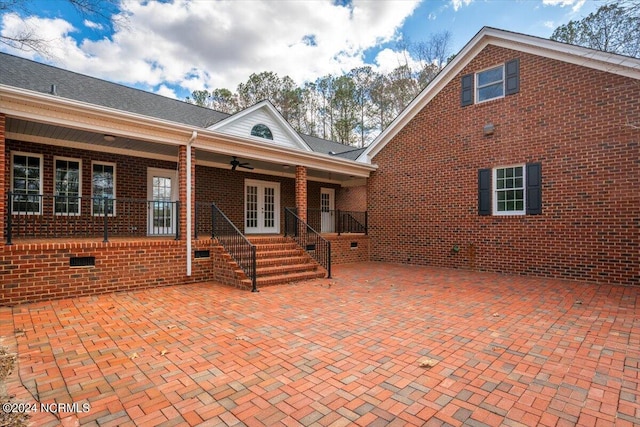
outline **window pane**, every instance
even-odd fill
[[[12,179],[13,185],[11,190],[15,195],[13,199],[13,212],[21,213],[40,214],[40,188],[41,184],[40,179],[40,167],[41,161],[40,157],[24,155],[13,155]]]
[[[481,101],[501,97],[503,96],[503,86],[501,81],[500,83],[482,88],[478,88],[478,101]]]
[[[79,181],[80,163],[77,161],[62,160],[58,159],[55,163],[55,185],[56,195],[55,212],[59,214],[79,214],[80,180]]]
[[[485,86],[492,83],[499,82],[503,81],[503,68],[504,67],[500,66],[495,68],[478,73],[477,78],[477,82],[478,86]]]
[[[93,214],[96,215],[114,215],[114,204],[113,200],[104,200],[106,199],[114,199],[114,165],[94,164],[92,168],[93,175],[92,180],[93,210]]]
[[[524,186],[523,167],[519,166],[517,167],[512,167],[496,169],[495,174],[495,184],[496,208],[497,212],[502,212],[507,213],[511,212],[518,213],[523,213],[524,209]]]

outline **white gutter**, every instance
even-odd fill
[[[186,232],[187,236],[186,243],[186,252],[187,258],[186,273],[187,277],[190,277],[192,273],[192,205],[192,161],[191,156],[192,148],[192,144],[199,134],[194,130],[187,144],[186,149],[186,204],[187,202],[186,211]]]

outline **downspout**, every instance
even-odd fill
[[[198,136],[197,131],[194,130],[187,144],[186,151],[186,167],[187,171],[186,176],[186,216],[187,214],[186,223],[186,232],[187,236],[186,243],[186,251],[187,269],[186,273],[187,277],[190,277],[192,273],[192,155],[191,157],[192,144]]]

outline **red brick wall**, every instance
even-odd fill
[[[198,165],[196,169],[197,182],[195,192],[195,196],[198,203],[215,203],[235,225],[240,231],[244,232],[244,179],[250,179],[274,182],[280,182],[281,204],[281,231],[284,232],[284,207],[295,207],[295,184],[293,178],[279,177],[253,173],[247,173],[240,170],[232,171],[228,169],[222,169]],[[205,221],[206,217],[200,214],[198,221]]]
[[[139,241],[64,243],[18,244],[10,246],[1,245],[0,254],[0,306],[54,299],[188,283],[209,280],[212,272],[212,258],[194,259],[191,278],[186,276],[186,242],[171,240],[146,240]],[[95,267],[69,267],[70,257],[95,257]],[[211,241],[197,241],[193,250],[211,248]]]
[[[340,235],[342,236],[333,235],[326,238],[331,242],[331,255],[332,265],[350,263],[365,262],[369,261],[370,241],[369,236],[363,235],[352,235]]]
[[[336,193],[336,208],[340,210],[362,212],[367,210],[367,186],[358,186],[356,187],[348,187],[340,188]]]
[[[640,109],[639,81],[554,60],[489,45],[425,107],[372,161],[380,166],[367,183],[372,260],[432,265],[636,285],[640,284],[640,194],[639,131],[627,125],[627,120]],[[542,215],[510,216],[478,216],[478,169],[521,164],[540,161],[542,168]],[[520,57],[520,93],[504,98],[466,107],[460,107],[460,76],[503,63]],[[483,136],[482,128],[487,122],[495,125],[495,135]],[[460,252],[451,251],[456,244]]]

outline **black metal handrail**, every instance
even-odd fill
[[[249,241],[217,206],[212,203],[211,208],[212,212],[211,221],[212,238],[217,239],[218,241],[251,280],[252,282],[252,292],[257,292],[256,247]]]
[[[34,195],[8,192],[7,197],[6,222],[6,244],[11,245],[14,238],[51,238],[102,237],[106,243],[110,236],[140,237],[147,236],[175,236],[176,241],[180,238],[179,229],[179,216],[180,206],[178,201],[164,201],[122,198],[85,197],[52,195]]]
[[[324,210],[322,209],[307,209],[307,222],[314,228],[323,232],[330,232],[339,234],[346,233],[353,233],[368,234],[368,216],[367,211]]]
[[[326,269],[330,279],[331,275],[331,243],[323,237],[308,224],[297,215],[294,208],[285,208],[285,237],[291,236],[296,242],[300,246],[308,253],[322,266]]]

